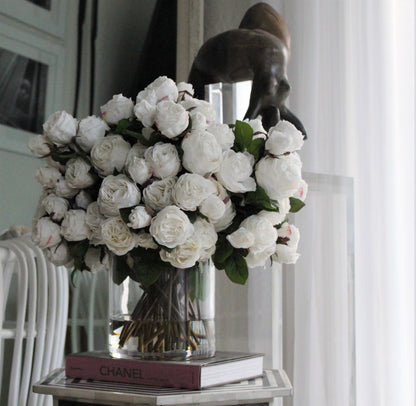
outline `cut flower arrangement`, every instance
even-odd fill
[[[290,122],[280,121],[266,133],[259,120],[237,121],[234,126],[215,122],[215,111],[208,102],[193,98],[192,85],[185,83],[176,84],[166,77],[160,77],[136,95],[136,103],[120,94],[116,95],[101,108],[102,117],[90,116],[79,121],[65,111],[54,112],[43,125],[44,134],[32,137],[28,143],[32,153],[45,159],[47,166],[37,170],[36,177],[43,189],[33,228],[33,239],[55,265],[73,266],[75,270],[96,272],[107,267],[110,259],[114,261],[113,281],[119,285],[128,277],[139,283],[145,291],[157,283],[165,269],[197,270],[201,262],[212,259],[217,269],[224,270],[231,281],[241,284],[246,282],[251,267],[263,266],[270,260],[286,263],[296,263],[299,231],[287,222],[287,214],[303,208],[307,185],[301,175],[301,161],[297,152],[303,145],[303,136]]]

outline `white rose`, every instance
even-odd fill
[[[80,241],[86,239],[90,237],[90,229],[86,221],[86,211],[79,209],[77,210],[70,210],[65,213],[64,218],[61,225],[61,233],[64,238],[68,241]]]
[[[145,184],[152,176],[152,172],[150,167],[146,162],[144,158],[133,157],[126,165],[127,172],[133,181],[141,185]]]
[[[210,174],[219,170],[222,160],[222,148],[218,143],[214,135],[213,135],[207,131],[202,130],[193,130],[183,138],[181,145],[183,152],[183,165],[188,171],[202,175]]]
[[[192,98],[194,94],[194,90],[192,84],[184,82],[181,82],[177,84],[178,94],[179,92],[179,98],[183,99],[183,100]]]
[[[214,185],[210,180],[206,179],[200,175],[195,174],[186,173],[180,176],[174,187],[172,196],[173,196],[174,201],[181,209],[189,211],[195,211],[200,204],[209,196],[216,193],[216,189]]]
[[[70,251],[66,242],[62,241],[55,246],[47,248],[44,251],[46,258],[56,266],[62,266],[69,265],[72,261],[72,257]]]
[[[268,157],[264,157],[257,163],[255,171],[257,182],[260,186],[264,188],[267,194],[271,199],[276,200],[283,199],[292,196],[299,188],[301,180],[301,167],[302,165],[298,155],[295,153],[282,156],[278,158]]]
[[[86,222],[90,229],[91,233],[90,239],[91,243],[95,245],[102,244],[101,226],[102,222],[107,218],[100,212],[99,207],[97,202],[93,202],[87,207],[86,216]]]
[[[54,144],[58,146],[63,146],[70,143],[75,136],[77,131],[77,120],[70,114],[64,111],[57,111],[48,117],[47,121],[43,125],[44,133],[48,140]]]
[[[231,128],[227,124],[215,123],[208,126],[207,131],[215,136],[217,142],[221,147],[223,151],[231,148],[234,144],[235,136]]]
[[[44,160],[47,165],[48,166],[53,167],[59,170],[63,173],[65,172],[65,165],[62,164],[57,161],[55,161],[51,156],[50,156],[43,157]]]
[[[209,258],[214,254],[216,247],[216,243],[218,239],[218,236],[213,225],[209,222],[201,218],[197,218],[193,225],[194,227],[194,233],[199,241],[200,249],[199,260],[205,260]]]
[[[93,202],[93,200],[90,194],[84,190],[82,190],[76,195],[75,200],[75,202],[78,208],[82,208],[82,209],[86,210],[89,205]]]
[[[57,168],[49,167],[45,167],[41,168],[37,168],[35,176],[37,180],[40,184],[41,184],[43,188],[51,189],[55,187],[59,180],[61,180],[63,177],[61,173]]]
[[[130,230],[123,220],[119,217],[111,217],[104,221],[101,225],[101,233],[103,241],[106,245],[110,251],[119,256],[124,255],[130,251],[137,246],[137,236],[133,233]]]
[[[128,226],[134,229],[138,229],[146,227],[150,225],[152,218],[153,217],[149,214],[144,206],[137,206],[130,212],[129,217],[129,223],[127,223]]]
[[[139,92],[136,99],[136,102],[140,102],[141,100],[145,100],[151,104],[155,105],[160,102],[165,100],[176,101],[178,97],[178,90],[174,81],[166,76],[160,76],[146,87],[143,91]]]
[[[152,104],[151,104],[146,100],[140,100],[134,107],[134,113],[138,120],[146,127],[150,127],[154,124],[156,116],[156,105]]]
[[[172,195],[173,189],[177,181],[177,177],[172,177],[170,178],[166,178],[159,181],[156,181],[147,186],[143,191],[143,200],[147,208],[157,211],[159,211],[168,206],[173,204],[173,199]]]
[[[262,139],[266,139],[267,137],[267,133],[265,129],[263,127],[262,122],[260,118],[255,118],[257,119],[245,119],[244,122],[246,122],[252,127],[253,131],[253,139],[262,138]]]
[[[57,196],[70,199],[76,196],[80,189],[71,187],[66,180],[67,179],[61,178],[57,183],[55,187],[55,193]]]
[[[299,229],[295,226],[291,224],[286,223],[282,225],[282,227],[278,229],[278,237],[284,239],[285,244],[290,247],[294,248],[296,250],[298,246],[300,238],[300,234]]]
[[[178,153],[176,147],[172,144],[159,142],[153,146],[148,148],[145,153],[145,160],[147,164],[150,168],[154,176],[161,179],[174,176],[178,173],[181,168],[181,164]]]
[[[218,181],[228,190],[235,193],[243,193],[256,190],[256,182],[251,176],[253,170],[254,156],[247,152],[236,152],[232,150],[223,151],[223,158],[221,166],[218,172],[215,173]]]
[[[216,221],[220,219],[225,213],[226,207],[225,203],[219,197],[215,195],[210,195],[200,204],[199,209],[200,213],[207,217],[210,220]]]
[[[60,232],[61,228],[58,224],[54,223],[49,217],[42,217],[35,222],[34,227],[32,234],[32,239],[36,245],[43,249],[57,245],[62,239]]]
[[[160,257],[163,261],[168,262],[173,266],[180,269],[185,269],[194,266],[200,257],[200,242],[196,235],[188,239],[182,244],[176,247],[170,252],[162,249],[160,251]]]
[[[304,142],[303,138],[303,134],[291,123],[287,121],[283,120],[278,122],[275,126],[269,129],[268,138],[265,144],[265,149],[271,154],[276,156],[284,154],[288,152],[293,152],[302,148]]]
[[[139,246],[146,249],[157,249],[158,247],[150,233],[149,233],[142,231],[137,234],[138,246]]]
[[[180,103],[187,110],[188,110],[191,117],[197,113],[201,114],[205,117],[206,123],[208,126],[216,121],[216,113],[213,105],[206,101],[193,98],[191,99],[187,99]]]
[[[140,191],[134,183],[125,175],[120,174],[116,176],[110,175],[103,180],[100,188],[97,201],[101,212],[105,215],[110,216],[119,216],[119,209],[134,206],[139,204],[141,196]]]
[[[212,178],[209,179],[214,185],[216,189],[216,195],[221,199],[225,206],[225,211],[222,217],[217,220],[210,218],[210,222],[214,225],[216,231],[219,232],[224,230],[230,226],[236,214],[233,204],[228,193],[224,187],[218,182]]]
[[[277,243],[275,252],[272,258],[279,263],[286,264],[295,264],[297,261],[300,255],[296,252],[296,248],[292,247],[282,244],[278,244]]]
[[[255,237],[253,233],[245,228],[246,227],[240,227],[234,232],[226,236],[226,238],[234,248],[242,248],[247,249],[253,245],[254,245],[255,241]]]
[[[91,166],[82,158],[75,158],[69,160],[66,165],[65,179],[70,187],[77,188],[87,188],[95,183],[95,179],[94,175],[90,172]]]
[[[108,175],[113,174],[114,170],[121,172],[125,164],[130,148],[130,144],[123,139],[120,135],[110,135],[98,141],[91,150],[91,159],[92,163],[102,175]]]
[[[244,228],[253,234],[254,238],[254,243],[248,248],[249,252],[245,259],[249,267],[263,266],[268,258],[275,252],[276,242],[278,235],[277,231],[272,224],[268,220],[257,215],[251,215],[241,223],[240,228]]]
[[[169,138],[173,138],[181,134],[188,126],[189,122],[189,118],[188,113],[182,106],[171,101],[163,101],[157,105],[156,116],[155,121],[157,126],[161,133]]]
[[[191,110],[189,113],[189,116],[191,120],[192,124],[192,130],[205,130],[208,126],[208,124],[205,116],[200,112]]]
[[[121,120],[130,118],[133,114],[133,103],[131,99],[125,97],[121,94],[113,95],[112,99],[102,106],[100,108],[103,117],[106,122],[110,124],[117,124]]]
[[[308,185],[305,180],[301,179],[300,184],[298,190],[294,193],[293,197],[294,197],[301,200],[301,201],[305,201],[308,191]]]
[[[110,264],[109,256],[106,252],[102,258],[102,249],[94,247],[89,247],[85,255],[84,261],[88,269],[91,273],[95,273],[103,271],[109,268]]]
[[[279,212],[275,212],[263,210],[258,213],[258,215],[265,218],[273,224],[274,226],[279,224],[282,223],[285,219],[290,210],[290,201],[288,197],[277,202],[277,205],[279,209]]]
[[[159,244],[169,248],[173,248],[183,243],[193,234],[194,228],[185,213],[175,206],[168,206],[161,210],[152,220],[149,232]]]
[[[64,215],[69,209],[69,203],[66,199],[59,197],[54,194],[49,194],[42,200],[41,205],[49,215],[53,221],[59,221],[63,219]]]
[[[32,153],[32,154],[43,157],[43,156],[48,155],[51,151],[50,144],[46,136],[42,135],[37,135],[31,137],[28,142],[28,147]]]
[[[93,115],[85,118],[80,121],[77,134],[75,139],[77,144],[86,152],[90,152],[90,151],[94,144],[104,137],[107,130],[109,130],[109,127],[105,121],[100,118]]]
[[[144,155],[147,149],[148,148],[139,142],[136,142],[130,149],[127,157],[126,164],[133,158],[136,157],[140,158],[144,158]],[[155,130],[151,129],[152,132]],[[143,131],[145,130],[147,129],[143,129]]]

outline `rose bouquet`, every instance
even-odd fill
[[[109,258],[114,258],[114,281],[120,285],[127,277],[137,281],[143,289],[153,293],[146,303],[137,304],[136,319],[151,309],[170,307],[164,303],[155,304],[163,294],[152,289],[162,277],[163,271],[170,268],[192,270],[198,269],[199,264],[212,258],[217,269],[224,270],[231,281],[242,284],[246,283],[250,267],[263,266],[270,260],[286,263],[296,263],[299,231],[286,221],[287,214],[303,208],[307,187],[301,176],[301,161],[296,151],[302,147],[304,137],[290,122],[280,121],[266,133],[259,119],[229,125],[216,123],[214,108],[207,102],[193,98],[192,85],[185,83],[175,84],[171,79],[160,77],[137,95],[136,103],[120,94],[101,107],[102,117],[90,116],[79,121],[63,110],[50,115],[43,127],[45,133],[31,138],[29,147],[33,153],[45,159],[47,166],[38,170],[36,176],[43,189],[33,228],[33,239],[54,264],[72,266],[77,270],[95,272],[108,267]],[[138,332],[123,324],[125,340]]]

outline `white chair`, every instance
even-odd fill
[[[65,267],[57,267],[47,261],[41,250],[32,243],[29,234],[18,238],[0,241],[0,380],[3,386],[8,380],[7,403],[3,399],[1,405],[14,406],[35,406],[52,405],[52,399],[46,396],[33,393],[31,389],[32,384],[53,369],[63,365],[68,307],[68,275]],[[4,348],[7,339],[12,341],[12,355],[10,368],[5,363],[7,359]]]

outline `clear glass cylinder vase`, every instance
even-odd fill
[[[179,269],[168,266],[161,272],[157,281],[146,287],[128,277],[120,284],[115,283],[113,276],[114,269],[110,266],[109,289],[109,351],[113,357],[124,358],[181,359],[208,358],[215,355],[215,268],[211,260],[206,260],[189,269]]]

